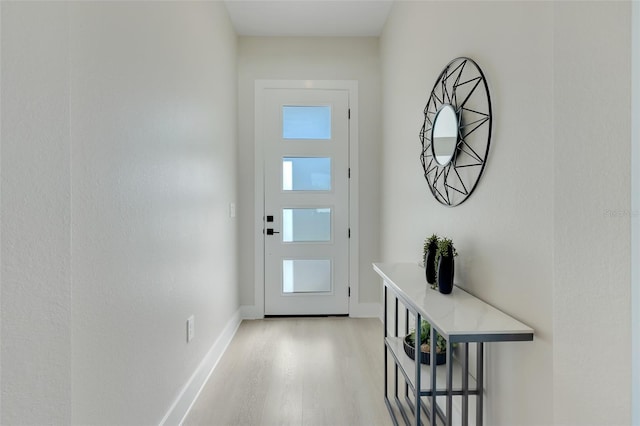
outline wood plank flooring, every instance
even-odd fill
[[[243,322],[183,425],[227,426],[248,425],[340,426],[375,425],[387,426],[392,424],[383,399],[383,335],[381,322],[377,319],[330,318],[302,318],[268,319]]]

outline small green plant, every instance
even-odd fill
[[[426,320],[422,320],[421,323],[420,335],[421,339],[421,345],[427,345],[426,351],[423,350],[422,352],[429,352],[430,348],[431,330],[431,326]],[[447,348],[447,343],[443,336],[437,333],[436,350],[437,353],[442,353],[446,352]],[[407,337],[407,342],[415,348],[415,331],[411,331],[411,332]]]
[[[431,236],[425,239],[423,247],[423,257],[426,256],[427,251],[432,247],[437,248],[438,243],[440,239],[439,238],[436,234],[432,234]]]
[[[423,256],[424,264],[426,271],[427,282],[430,283],[432,289],[438,288],[435,280],[436,274],[436,265],[434,261],[438,245],[440,239],[436,234],[432,234],[431,236],[425,239],[423,247]]]
[[[453,244],[452,240],[447,238],[442,238],[438,243],[435,260],[436,266],[441,256],[445,257],[449,257],[452,252],[453,256],[457,256],[457,252]]]

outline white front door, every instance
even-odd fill
[[[265,315],[305,315],[348,314],[349,240],[349,97],[347,90],[305,89],[264,89],[262,113],[264,134],[260,136],[263,140],[264,164],[264,191]]]

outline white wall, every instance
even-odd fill
[[[554,385],[555,419],[558,424],[593,425],[625,425],[630,423],[631,356],[631,281],[630,234],[631,188],[630,184],[631,132],[631,6],[630,2],[555,2],[554,7],[554,140],[554,217],[555,223],[554,248]]]
[[[460,255],[456,259],[456,282],[479,297],[534,328],[536,333],[534,342],[488,344],[486,364],[486,425],[547,425],[552,423],[552,335],[553,234],[553,101],[552,36],[553,9],[551,3],[495,2],[395,2],[381,39],[381,54],[383,78],[382,227],[382,256],[385,261],[420,261],[423,239],[434,232],[452,238]],[[491,93],[494,117],[493,137],[484,175],[476,190],[464,204],[451,209],[438,204],[429,191],[419,158],[421,147],[418,135],[424,119],[423,110],[435,80],[445,65],[456,56],[469,56],[477,62],[486,75]]]
[[[631,411],[630,308],[630,79],[630,2],[605,2],[505,3],[497,2],[396,2],[381,40],[384,111],[382,223],[382,253],[384,260],[419,260],[421,240],[433,231],[453,237],[459,252],[456,276],[460,285],[536,329],[535,342],[491,345],[488,349],[487,423],[492,425],[551,424],[574,425],[629,424]],[[433,200],[421,175],[417,135],[422,119],[421,112],[435,78],[448,60],[461,55],[471,56],[482,66],[489,82],[494,108],[494,133],[488,164],[479,187],[466,203],[453,209],[443,208]]]
[[[1,247],[2,336],[1,355],[1,424],[69,424],[71,420],[71,329],[71,283],[70,220],[69,95],[67,73],[67,6],[60,3],[28,3],[2,2],[2,70],[1,185],[2,201],[0,227],[2,236]]]
[[[2,418],[2,388],[3,390],[2,381],[2,352],[1,348],[2,344],[2,314],[1,316],[2,297],[2,233],[1,212],[0,214],[0,422]],[[2,138],[2,72],[1,74],[2,66],[2,49],[1,36],[0,39],[0,178],[2,174],[1,158],[2,146],[1,142]],[[2,5],[0,2],[0,37],[2,33]],[[0,213],[2,208],[2,191],[0,190]],[[1,182],[0,184],[0,188],[1,190]]]
[[[236,264],[236,221],[228,217],[228,204],[236,200],[236,38],[222,2],[82,2],[74,3],[3,3],[2,18],[2,305],[2,424],[158,424],[235,314],[239,305]],[[186,318],[195,315],[195,340],[186,344]]]
[[[242,263],[239,274],[241,286],[241,305],[254,305],[254,195],[254,83],[256,79],[327,80],[357,80],[359,101],[359,179],[360,183],[359,194],[360,257],[359,264],[360,287],[359,303],[380,302],[378,281],[371,267],[371,262],[378,260],[379,217],[378,210],[379,201],[378,186],[379,151],[381,127],[380,121],[380,95],[381,91],[380,68],[377,38],[276,38],[240,37],[238,47],[239,141],[238,216],[240,225],[239,240]]]
[[[631,253],[632,277],[632,349],[631,353],[632,361],[632,425],[640,425],[640,264],[638,260],[640,256],[640,3],[632,2],[632,40],[631,44],[632,56],[632,172],[631,192],[632,196],[631,222],[632,230],[632,249]]]

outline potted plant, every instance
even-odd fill
[[[439,238],[436,234],[432,234],[432,236],[428,237],[425,241],[423,247],[423,256],[425,268],[426,277],[426,281],[430,284],[432,289],[435,289],[437,286],[436,275],[436,263],[435,259],[438,246]]]
[[[420,350],[420,362],[424,364],[430,364],[431,346],[431,326],[426,320],[422,320],[420,334],[421,339]],[[437,334],[436,349],[436,365],[444,364],[446,360],[447,342],[441,335],[436,333]],[[413,331],[403,339],[404,352],[412,359],[415,359],[415,331]]]
[[[457,254],[451,239],[443,238],[438,243],[435,262],[437,263],[437,282],[439,291],[444,294],[450,294],[453,288],[454,274],[455,270],[454,265],[454,258]]]

